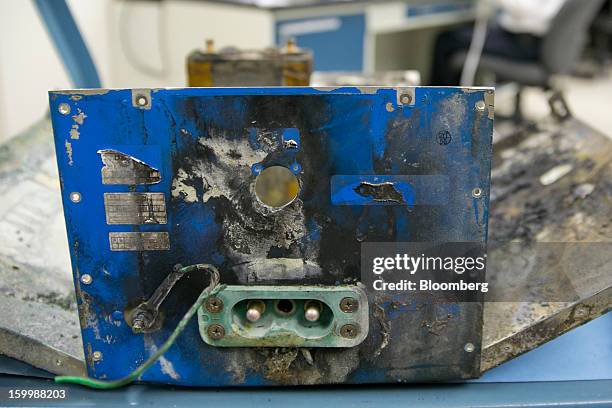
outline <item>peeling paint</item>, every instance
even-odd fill
[[[71,167],[73,164],[73,157],[72,144],[66,140],[65,143],[65,149],[68,159],[68,163]]]
[[[83,125],[84,122],[87,117],[83,111],[79,108],[77,108],[77,114],[72,116],[73,121],[78,125]]]
[[[162,355],[159,359],[161,370],[164,374],[166,374],[175,380],[179,380],[180,376],[175,370],[172,363],[167,359],[163,356]]]
[[[391,322],[387,318],[384,308],[378,304],[374,304],[372,312],[373,315],[377,320],[380,326],[382,339],[381,342],[375,350],[374,349],[373,358],[377,358],[388,345],[390,340],[391,328]]]
[[[361,182],[358,186],[354,188],[354,191],[361,196],[371,198],[375,201],[391,201],[401,203],[406,203],[401,193],[396,188],[393,182],[374,183],[366,182]]]
[[[70,132],[69,132],[71,140],[72,139],[79,139],[80,135],[79,129],[78,125],[72,125]]]

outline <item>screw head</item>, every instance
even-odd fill
[[[93,279],[91,275],[87,274],[83,274],[80,279],[83,284],[88,285],[92,283]]]
[[[481,198],[483,193],[482,189],[477,187],[472,190],[472,196],[475,198]]]
[[[81,201],[82,197],[80,193],[78,192],[71,192],[69,198],[70,196],[70,200],[74,203],[77,203]]]
[[[58,105],[58,110],[62,115],[66,115],[70,114],[71,110],[70,105],[66,103],[60,103],[59,107]]]
[[[476,102],[475,106],[478,111],[484,111],[486,108],[486,103],[483,101],[481,100]]]
[[[207,333],[210,338],[214,340],[218,340],[223,338],[225,335],[225,330],[223,326],[219,324],[210,324],[207,329]]]
[[[412,101],[412,96],[409,94],[402,94],[400,97],[400,102],[403,104],[410,104]]]
[[[471,353],[475,350],[475,348],[474,344],[468,342],[468,343],[465,344],[464,349],[466,352]]]
[[[93,361],[101,361],[103,357],[103,356],[102,352],[98,351],[94,351],[92,354],[92,357]]]
[[[224,306],[222,299],[216,296],[211,296],[206,300],[205,307],[208,312],[213,313],[217,313],[223,310],[223,306]]]
[[[340,330],[340,334],[342,337],[351,339],[356,337],[359,333],[359,328],[357,325],[353,324],[346,324],[342,326]]]
[[[146,96],[142,95],[138,95],[135,99],[137,105],[143,107],[147,105],[148,104],[148,100]]]
[[[347,313],[351,313],[356,312],[359,306],[359,303],[357,299],[350,297],[346,297],[341,300],[340,304],[340,308],[343,312]]]

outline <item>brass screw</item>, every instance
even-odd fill
[[[211,313],[217,313],[223,310],[223,305],[224,307],[223,301],[218,297],[214,296],[207,298],[205,305],[207,311]]]
[[[351,324],[346,324],[341,327],[340,331],[340,335],[343,337],[353,339],[351,338],[355,338],[359,334],[359,329],[357,325]]]
[[[210,324],[207,329],[207,333],[210,338],[214,340],[218,340],[222,339],[225,335],[225,330],[223,326],[219,324]]]
[[[400,97],[400,102],[403,104],[410,104],[412,101],[412,96],[409,94],[402,94]]]
[[[346,297],[341,300],[340,304],[340,308],[343,312],[348,313],[352,313],[358,310],[359,304],[357,300],[353,298],[349,297]]]

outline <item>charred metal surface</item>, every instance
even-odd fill
[[[528,135],[517,143],[507,144],[496,150],[492,178],[488,281],[504,281],[509,294],[513,288],[520,290],[514,298],[508,297],[507,301],[486,303],[484,319],[483,371],[501,364],[609,311],[612,304],[612,276],[610,272],[612,257],[612,141],[573,118],[559,123],[552,123],[537,133]],[[526,299],[520,295],[535,279],[547,282],[539,301]],[[515,241],[517,246],[523,246],[520,265],[509,260],[517,255],[506,252],[504,242]],[[534,273],[524,273],[540,254],[546,254],[553,244],[554,255],[543,261]]]
[[[185,274],[178,265],[164,280],[149,299],[139,305],[133,310],[128,312],[126,320],[135,333],[151,332],[157,330],[161,327],[161,321],[158,319],[159,315],[159,309],[161,305],[175,285]]]
[[[72,146],[72,166],[68,166],[65,151],[58,151],[69,240],[76,278],[86,273],[93,278],[89,285],[79,285],[83,334],[90,376],[110,378],[122,377],[161,345],[204,286],[201,275],[185,276],[167,295],[159,311],[165,315],[158,331],[135,335],[122,317],[153,294],[174,264],[213,263],[220,269],[223,283],[230,285],[324,285],[355,284],[361,277],[360,255],[362,242],[484,241],[486,236],[486,212],[492,120],[474,107],[491,90],[466,91],[454,88],[401,88],[374,88],[323,90],[308,88],[194,89],[150,91],[150,109],[141,109],[121,102],[132,98],[131,90],[114,90],[102,95],[84,95],[75,101],[66,93],[51,93],[52,113],[60,102],[87,112],[87,125]],[[374,292],[370,288],[366,291],[371,314],[366,338],[359,346],[347,349],[218,348],[203,343],[194,320],[165,356],[166,368],[155,366],[144,374],[143,381],[191,385],[246,385],[438,381],[472,378],[479,374],[480,352],[466,353],[463,346],[470,341],[480,350],[482,311],[481,303],[458,303],[434,295],[412,300],[406,293]],[[167,224],[106,225],[103,203],[92,199],[108,193],[164,193],[166,200]],[[156,184],[105,185],[98,183],[101,167],[96,151],[107,149],[123,152],[157,170],[161,176]],[[266,205],[255,195],[255,181],[262,170],[274,166],[286,167],[298,178],[298,198],[280,209]],[[340,175],[371,183],[368,203],[339,205],[332,204],[332,177]],[[67,117],[53,115],[56,143],[63,146]],[[144,245],[145,233],[164,237],[164,251]],[[108,236],[122,238],[123,251],[109,251]],[[438,132],[449,131],[453,140],[445,145],[438,144]],[[485,191],[477,204],[470,194],[475,186]],[[79,191],[83,198],[78,204],[69,200],[70,191]],[[96,362],[89,357],[98,350],[106,357]],[[391,201],[391,205],[374,205],[376,199]]]
[[[390,182],[378,183],[361,182],[359,186],[354,189],[356,193],[362,196],[371,198],[376,201],[391,201],[399,203],[405,203],[404,199],[400,192],[395,188],[394,184]]]
[[[4,199],[0,203],[0,229],[3,245],[0,249],[1,299],[14,300],[1,309],[15,312],[1,315],[0,326],[9,328],[19,336],[35,340],[40,348],[21,357],[23,361],[42,366],[30,357],[42,356],[52,363],[57,349],[84,364],[78,316],[76,312],[67,252],[56,165],[51,158],[54,149],[50,143],[50,124],[45,120],[6,145],[0,146],[0,190]],[[517,236],[521,239],[530,239],[547,229],[546,235],[609,242],[610,184],[607,169],[599,164],[609,162],[610,140],[575,120],[560,125],[551,126],[544,134],[528,136],[497,151],[492,194],[497,198],[493,204],[491,235],[501,241]],[[283,384],[309,384],[332,380],[342,382],[362,364],[370,365],[386,353],[389,339],[396,339],[396,313],[421,313],[430,307],[425,300],[381,299],[372,305],[370,346],[364,353],[351,349],[338,353],[317,349],[300,349],[292,361],[292,350],[260,349],[228,352],[224,358],[215,357],[206,350],[199,363],[208,365],[210,356],[227,367],[224,371],[211,372],[215,377],[224,372],[226,382],[240,384],[248,382],[248,376],[258,374],[267,380]],[[611,295],[599,277],[583,276],[582,286],[593,290],[593,300],[588,297],[577,303],[593,307],[585,314],[572,303],[553,302],[541,303],[487,303],[485,309],[482,370],[486,370],[555,337],[566,330],[594,318],[609,309]],[[425,329],[432,321],[445,319],[442,311],[429,318],[414,319],[410,333],[418,337],[407,341],[415,345],[406,355],[429,352],[416,346],[424,334],[436,338]],[[543,190],[538,181],[540,175],[566,162],[578,164],[577,169],[551,185],[552,190]],[[79,291],[84,329],[92,331],[101,323],[95,318],[91,295]],[[193,296],[182,304],[190,303],[205,284],[192,276],[177,284],[183,296]],[[131,331],[122,321],[112,319],[112,308],[107,308],[101,316],[116,327]],[[78,370],[67,370],[65,365],[48,364],[47,369],[56,374],[77,374]],[[166,275],[157,273],[140,300],[152,293]],[[104,94],[108,91],[81,91],[77,94],[64,93],[77,102],[87,95]],[[25,226],[12,217],[15,208],[31,217]],[[161,311],[180,307],[171,293]],[[291,260],[289,269],[284,262],[275,262],[280,271],[292,271],[299,264]],[[17,347],[12,342],[0,347],[0,353],[10,355]],[[117,334],[110,332],[94,341],[117,341]],[[584,168],[590,168],[594,162],[595,178],[584,178]],[[302,269],[306,275],[319,274],[311,263]],[[124,287],[138,287],[137,279],[127,277]],[[19,326],[10,326],[7,317],[22,316],[13,320]],[[112,270],[99,274],[110,280]],[[546,202],[553,207],[543,207],[543,194],[547,194]],[[489,268],[488,275],[505,272]],[[168,336],[166,332],[158,338],[158,344]],[[453,330],[452,319],[444,330]],[[167,355],[167,361],[175,362],[175,356]],[[139,292],[133,289],[131,297],[139,297]],[[31,207],[36,203],[45,203],[45,207]],[[151,262],[145,255],[142,262]]]
[[[594,295],[586,297],[578,302],[570,304],[547,304],[525,303],[505,305],[493,304],[487,304],[487,308],[498,308],[493,310],[485,312],[485,323],[490,318],[498,318],[493,314],[501,312],[512,317],[520,325],[508,326],[508,330],[514,330],[505,337],[491,344],[486,344],[483,350],[481,368],[484,372],[554,339],[570,330],[588,322],[612,310],[612,287],[608,286],[605,290]],[[520,323],[527,323],[523,328]],[[523,317],[524,321],[520,321],[519,317]]]

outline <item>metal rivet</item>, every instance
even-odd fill
[[[340,308],[343,312],[348,313],[352,313],[356,311],[358,309],[359,305],[358,301],[355,299],[350,297],[346,297],[341,300],[340,304]]]
[[[136,104],[139,106],[143,107],[147,105],[148,104],[148,100],[146,96],[142,95],[138,95],[136,98]]]
[[[83,284],[88,285],[92,283],[93,279],[91,275],[87,274],[83,274],[80,279]]]
[[[61,103],[58,107],[58,111],[63,115],[68,115],[71,111],[70,105],[66,103]]]
[[[409,94],[402,94],[400,97],[400,102],[403,104],[410,104],[412,101],[412,96]]]
[[[476,102],[476,109],[479,111],[484,111],[486,108],[486,103],[484,101],[480,100],[481,101]]]
[[[92,354],[92,357],[93,361],[101,361],[103,357],[103,356],[102,352],[98,351],[94,351]]]
[[[343,337],[348,338],[354,338],[358,336],[359,330],[358,326],[353,324],[346,324],[341,327],[340,331],[340,335]]]
[[[472,195],[474,198],[478,198],[482,197],[483,192],[481,188],[474,188],[472,191]]]
[[[474,344],[470,343],[466,343],[464,347],[464,350],[469,353],[472,353],[475,349],[475,348]]]
[[[206,300],[205,307],[208,312],[213,313],[217,313],[223,310],[223,302],[220,298],[215,296],[211,296]]]
[[[210,324],[207,329],[207,333],[210,338],[214,340],[218,340],[223,338],[225,335],[225,330],[223,326],[219,324]]]
[[[73,203],[77,203],[80,202],[82,197],[80,193],[78,192],[71,192],[70,195],[70,199]]]

